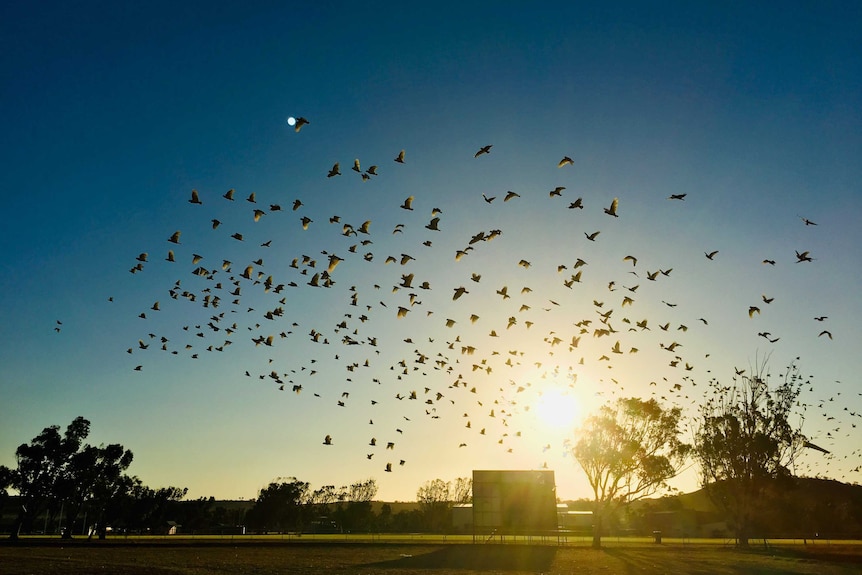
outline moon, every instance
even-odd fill
[[[296,123],[296,119],[293,117],[291,116],[287,118],[287,124],[290,126],[294,126]]]

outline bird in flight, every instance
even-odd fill
[[[470,292],[463,287],[464,286],[460,286],[462,287],[454,288],[453,301],[458,299],[463,295]]]
[[[310,123],[306,118],[302,117],[297,117],[295,121],[294,130],[298,133],[304,125],[306,125]]]
[[[329,171],[327,175],[328,179],[329,178],[336,176],[341,175],[339,164],[337,161]]]
[[[487,145],[482,147],[474,154],[474,158],[478,158],[480,156],[484,154],[489,154],[491,147],[492,149],[492,145]]]
[[[618,217],[617,211],[618,207],[618,198],[614,198],[609,208],[605,208],[604,211],[605,213],[614,217]]]
[[[668,197],[669,200],[684,200],[687,195],[687,193],[683,193],[681,194],[673,194]]]
[[[574,164],[573,159],[567,156],[565,156],[559,161],[558,165],[558,169],[568,165],[572,165]]]
[[[713,260],[715,256],[719,253],[719,250],[715,250],[711,252],[704,252],[707,259],[712,260]]]
[[[404,163],[404,160],[405,150],[402,149],[398,155],[394,160],[396,162],[400,163]]]

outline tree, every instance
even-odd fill
[[[133,453],[119,444],[112,444],[105,446],[96,446],[86,445],[71,456],[68,464],[55,485],[55,497],[61,500],[66,510],[66,525],[72,525],[80,512],[86,506],[94,518],[95,530],[101,539],[105,538],[106,530],[105,511],[114,499],[129,490],[131,485],[124,473],[133,460]],[[63,537],[71,537],[71,533],[67,531]]]
[[[123,527],[145,531],[154,532],[164,528],[168,520],[173,520],[178,511],[177,506],[182,499],[187,493],[188,489],[172,486],[153,489],[143,484],[138,477],[129,478],[131,485],[124,496],[118,498],[113,502],[106,514],[110,517],[116,519]]]
[[[11,486],[12,482],[12,470],[5,466],[0,465],[0,515],[8,497],[7,488]]]
[[[457,477],[452,483],[450,488],[452,501],[455,505],[467,504],[472,502],[472,477]]]
[[[451,509],[454,504],[466,503],[471,500],[472,478],[457,478],[454,482],[437,479],[425,483],[417,490],[417,499],[427,530],[438,532],[444,530],[450,525],[450,517]]]
[[[129,480],[123,473],[131,463],[133,458],[132,452],[117,444],[96,447],[83,444],[90,431],[90,422],[82,417],[76,417],[61,436],[59,426],[47,427],[28,444],[21,444],[16,451],[17,469],[2,468],[0,475],[6,475],[8,484],[20,493],[22,504],[10,537],[15,539],[22,528],[28,528],[32,518],[47,508],[52,520],[61,508],[66,514],[66,525],[70,526],[84,507],[92,508],[100,535],[104,535],[103,512],[111,500],[129,486]]]
[[[340,516],[339,520],[343,528],[349,531],[369,531],[373,525],[374,515],[371,503],[376,495],[378,487],[375,479],[371,478],[366,480],[351,484],[345,491],[345,502],[343,510],[339,502]]]
[[[636,398],[620,398],[614,403],[601,407],[598,414],[588,417],[576,432],[577,441],[571,448],[573,455],[583,469],[593,490],[593,547],[600,549],[603,523],[618,506],[653,494],[663,488],[668,488],[667,481],[676,475],[680,466],[687,457],[690,447],[679,440],[681,408],[665,410],[653,399],[646,401]]]
[[[257,500],[247,514],[248,523],[255,528],[263,531],[272,530],[282,531],[301,527],[303,506],[309,501],[309,483],[300,481],[294,477],[274,481],[260,491]]]
[[[19,493],[21,500],[19,512],[10,534],[10,539],[17,539],[22,528],[28,528],[31,520],[47,507],[56,494],[58,484],[67,473],[73,457],[80,449],[83,441],[89,433],[90,422],[82,417],[77,417],[67,427],[65,433],[61,435],[59,425],[47,427],[28,444],[21,444],[16,451],[17,468],[13,469],[6,468],[8,476],[7,484]]]
[[[791,479],[792,474],[790,467],[795,457],[807,443],[799,427],[792,425],[791,420],[803,381],[794,363],[788,367],[779,385],[771,388],[765,362],[754,368],[749,376],[739,371],[732,386],[723,387],[717,383],[712,384],[712,395],[701,408],[694,449],[695,457],[700,464],[701,482],[707,493],[716,506],[726,513],[739,545],[747,548],[770,485]]]

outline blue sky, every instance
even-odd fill
[[[768,353],[774,375],[794,359],[812,383],[804,388],[805,434],[834,452],[830,458],[805,454],[798,471],[858,482],[859,345],[862,181],[860,8],[850,3],[770,3],[708,7],[673,2],[658,8],[628,2],[595,8],[569,3],[537,9],[514,3],[436,3],[424,7],[337,3],[321,7],[275,3],[147,3],[132,7],[98,2],[7,4],[0,8],[2,250],[0,271],[0,463],[14,464],[14,448],[51,424],[65,425],[79,414],[93,421],[93,442],[121,442],[136,454],[131,470],[149,485],[186,485],[193,496],[250,497],[276,476],[296,476],[317,486],[377,478],[381,498],[410,500],[424,480],[468,475],[473,468],[553,468],[561,497],[588,496],[582,474],[562,446],[574,421],[551,425],[542,397],[575,402],[581,416],[615,395],[655,396],[693,411],[713,377],[724,382]],[[297,283],[276,295],[238,276],[249,265],[277,283]],[[341,256],[331,289],[306,284],[329,261],[323,251]],[[475,234],[495,229],[503,233],[454,260]],[[614,334],[595,338],[600,313],[611,309]],[[350,168],[355,158],[379,171],[366,182]],[[345,237],[342,225],[367,222],[371,233]],[[581,335],[579,347],[550,346],[547,340]],[[679,366],[658,344],[681,343]],[[298,134],[285,121],[291,115],[311,121]],[[697,481],[691,468],[677,485],[690,491]],[[129,274],[141,252],[149,254],[142,273]],[[170,296],[176,281],[197,299]],[[203,308],[206,294],[221,296],[219,308]],[[439,207],[439,232],[424,228]],[[198,265],[215,272],[211,280],[191,273]],[[815,261],[796,264],[796,252],[809,251]],[[672,274],[649,281],[646,273],[673,268]],[[618,219],[603,213],[619,197]],[[638,353],[610,354],[615,342]],[[280,307],[284,315],[268,321],[263,314]],[[412,272],[414,287],[394,289]],[[650,331],[628,329],[646,318]],[[272,347],[251,342],[272,334]],[[241,302],[226,294],[241,284]],[[343,175],[325,177],[336,161]],[[580,268],[582,281],[563,286]],[[187,202],[196,188],[203,205]],[[330,344],[311,342],[312,329]],[[471,292],[453,302],[454,288]],[[575,322],[593,321],[583,335]],[[567,209],[580,196],[585,209]],[[166,242],[179,229],[181,245]],[[413,211],[399,208],[412,195]],[[253,208],[268,212],[254,223]],[[575,165],[557,168],[564,155]]]

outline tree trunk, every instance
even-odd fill
[[[26,518],[26,509],[24,505],[22,505],[17,516],[15,521],[12,526],[12,529],[10,530],[9,539],[14,541],[19,539],[19,535],[22,528],[25,522]]]
[[[22,522],[17,518],[13,525],[8,538],[13,541],[17,541],[19,538],[19,533]]]
[[[597,549],[601,549],[602,521],[602,515],[601,511],[596,510],[594,512],[592,548]]]

